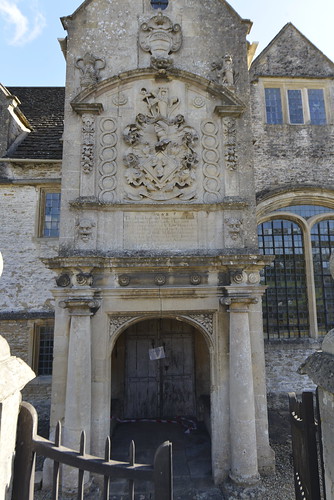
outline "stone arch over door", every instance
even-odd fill
[[[203,421],[208,412],[210,397],[210,351],[205,338],[200,330],[188,322],[170,317],[162,318],[144,318],[131,323],[118,337],[113,348],[111,358],[111,415],[129,418],[165,418],[179,416],[191,416]],[[150,359],[150,350],[158,347],[162,347],[162,357],[157,359]]]

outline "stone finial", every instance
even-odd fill
[[[227,54],[219,61],[213,62],[211,66],[212,74],[212,79],[221,85],[228,86],[234,86],[234,79],[233,60],[231,55]]]
[[[83,57],[77,59],[76,63],[76,67],[80,70],[81,74],[80,82],[82,87],[86,87],[97,83],[100,75],[100,71],[105,68],[106,63],[104,58],[95,57],[94,55],[87,52]]]
[[[334,329],[331,329],[325,337],[322,343],[322,351],[330,354],[334,355]]]
[[[0,403],[8,397],[21,390],[30,381],[35,378],[35,374],[29,366],[21,359],[10,355],[10,350],[7,341],[0,335]]]
[[[181,26],[178,24],[173,24],[171,20],[160,12],[154,16],[147,22],[141,23],[139,34],[139,44],[143,51],[151,53],[151,66],[159,70],[163,70],[173,66],[173,61],[169,54],[178,51],[182,43],[182,39]]]

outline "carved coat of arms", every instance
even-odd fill
[[[156,201],[165,201],[177,198],[183,200],[190,200],[196,197],[196,167],[198,163],[198,156],[195,150],[198,136],[194,128],[186,124],[184,116],[176,113],[180,103],[177,97],[169,97],[169,90],[165,87],[161,87],[156,91],[149,91],[143,87],[141,93],[148,110],[147,114],[138,114],[134,123],[127,126],[122,136],[129,147],[124,157],[124,163],[126,167],[125,177],[127,185],[126,194],[129,199],[136,200],[150,199]]]

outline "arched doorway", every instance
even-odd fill
[[[112,415],[128,418],[169,418],[177,416],[188,416],[195,417],[199,420],[203,420],[209,409],[210,379],[210,356],[206,342],[200,331],[190,324],[171,318],[153,318],[138,322],[128,327],[119,337],[112,352],[111,384],[112,406]]]

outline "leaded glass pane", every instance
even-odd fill
[[[151,6],[155,9],[161,9],[163,10],[167,8],[168,4],[168,0],[151,0]]]
[[[281,95],[280,88],[265,88],[266,113],[267,124],[282,124],[283,122],[282,108],[281,99]]]
[[[323,91],[322,89],[308,89],[308,97],[310,114],[311,124],[318,125],[322,125],[326,124],[326,118],[324,98]]]
[[[278,212],[282,211],[286,212],[290,212],[301,216],[307,219],[315,215],[334,211],[332,210],[334,209],[323,206],[317,205],[290,205],[292,206],[288,206],[277,209]]]
[[[269,285],[263,300],[263,308],[264,330],[269,338],[282,338],[309,335],[309,329],[304,250],[301,230],[297,224],[286,220],[274,220],[259,225],[258,231],[260,252],[265,255],[275,255],[275,259],[272,264],[264,269],[262,278],[263,284]]]
[[[39,326],[39,348],[38,371],[38,375],[52,375],[53,347],[53,325],[46,325],[44,326]]]
[[[314,268],[314,277],[316,297],[317,312],[318,328],[320,333],[324,334],[334,327],[334,282],[331,276],[329,266],[329,261],[331,253],[334,249],[334,221],[328,220],[319,223],[313,226],[311,232],[311,238],[313,258]]]
[[[303,110],[301,90],[288,90],[288,101],[290,121],[291,124],[303,124],[304,122]]]
[[[45,205],[44,216],[43,237],[59,237],[60,208],[60,193],[51,193],[45,193]]]

